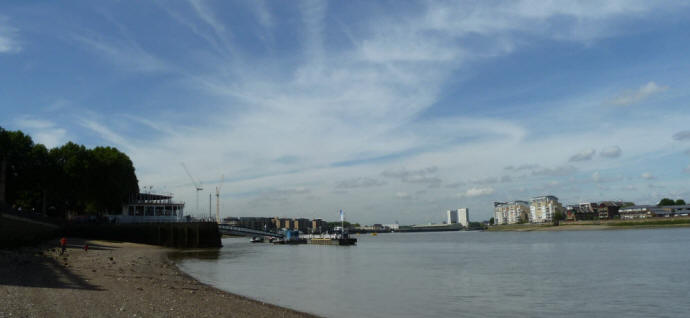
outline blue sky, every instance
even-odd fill
[[[344,209],[348,219],[365,223],[421,223],[442,221],[445,209],[469,207],[472,220],[489,219],[493,202],[553,194],[566,203],[617,199],[651,204],[663,197],[690,199],[690,79],[689,2],[668,3],[645,1],[445,1],[210,1],[192,0],[135,2],[3,2],[0,7],[0,127],[28,131],[37,141],[54,148],[70,140],[91,146],[112,145],[131,155],[142,185],[173,194],[187,203],[187,213],[196,214],[195,192],[180,163],[184,162],[203,185],[201,214],[207,212],[207,196],[225,175],[222,191],[222,215],[338,218],[337,210]]]

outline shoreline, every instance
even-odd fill
[[[522,232],[545,231],[552,231],[556,232],[561,231],[588,231],[611,230],[621,230],[644,229],[656,229],[679,228],[686,228],[690,227],[690,224],[646,224],[642,223],[637,225],[617,225],[602,223],[604,224],[563,224],[558,226],[548,225],[535,225],[531,224],[519,225],[503,225],[491,227],[485,231],[492,232]]]
[[[293,310],[224,291],[198,281],[182,271],[168,256],[174,249],[141,244],[68,238],[68,248],[64,255],[59,256],[53,242],[44,242],[40,245],[12,250],[0,250],[0,317],[46,317],[201,317],[317,317],[311,314]],[[90,244],[88,252],[83,250],[84,243]]]

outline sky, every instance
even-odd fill
[[[71,141],[89,146],[113,146],[131,156],[142,190],[172,194],[186,205],[186,214],[208,215],[208,195],[220,186],[221,216],[309,217],[336,221],[342,208],[347,220],[364,224],[382,223],[419,224],[444,221],[446,209],[469,208],[471,221],[488,220],[493,214],[493,201],[525,200],[550,193],[565,204],[616,199],[649,205],[664,197],[690,199],[690,17],[690,3],[686,1],[225,1],[183,1],[7,1],[0,3],[0,127],[27,132],[38,142],[52,148]],[[195,187],[183,169],[182,162],[202,185],[198,211]]]

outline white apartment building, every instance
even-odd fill
[[[558,202],[558,198],[551,195],[547,195],[533,198],[530,203],[530,221],[533,223],[545,223],[552,222],[554,214],[558,211],[562,211],[563,209],[562,204]]]
[[[448,210],[447,213],[447,224],[458,224],[458,223],[465,227],[468,227],[469,223],[469,209],[467,208],[460,208],[456,210]]]
[[[495,211],[494,220],[495,224],[499,225],[504,224],[515,224],[520,222],[521,215],[529,216],[529,212],[530,210],[528,202],[524,201],[517,200],[510,202],[494,202]],[[531,220],[525,220],[529,222]]]
[[[447,213],[447,224],[453,224],[458,223],[458,211],[456,210],[448,210]]]

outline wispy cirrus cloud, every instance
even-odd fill
[[[0,15],[0,53],[16,53],[21,51],[22,47],[18,39],[19,35],[19,32],[17,28],[10,25],[9,20],[7,17]]]
[[[117,65],[133,71],[149,73],[156,72],[168,72],[173,69],[171,65],[155,55],[148,52],[137,43],[130,40],[108,40],[92,35],[91,36],[75,34],[72,37],[75,41],[81,44],[86,48],[95,51],[103,58]]]
[[[666,86],[661,86],[652,81],[642,86],[635,90],[626,91],[611,101],[612,104],[620,106],[626,106],[643,101],[645,99],[653,95],[667,90],[669,88]]]
[[[34,141],[42,144],[49,148],[57,147],[63,144],[67,141],[67,133],[66,129],[58,127],[55,122],[46,120],[29,117],[15,119],[15,124],[21,129],[30,133]]]
[[[387,183],[384,181],[371,178],[365,178],[359,177],[361,178],[356,178],[344,180],[337,183],[336,186],[337,189],[349,189],[362,188],[366,188],[385,185]]]

